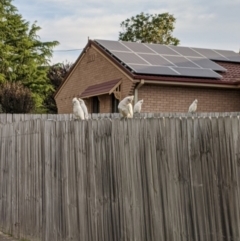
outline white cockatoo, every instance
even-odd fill
[[[127,106],[128,112],[127,118],[133,118],[133,107],[131,103],[130,102]]]
[[[119,111],[121,115],[125,118],[133,118],[133,111],[132,102],[134,98],[134,96],[129,96],[125,97],[122,101],[121,100],[118,106]]]
[[[134,106],[134,113],[140,113],[141,112],[141,108],[143,103],[143,100],[141,100],[137,102]]]
[[[80,103],[76,97],[75,98],[74,97],[72,101],[73,107],[73,114],[75,118],[75,119],[79,119],[84,120],[84,113],[81,107]]]
[[[79,101],[82,109],[83,110],[85,119],[88,119],[88,110],[86,105],[85,104],[85,103],[82,99],[78,98]]]
[[[191,113],[195,113],[197,109],[197,105],[198,101],[196,98],[191,105],[190,104],[188,112]]]

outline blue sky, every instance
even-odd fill
[[[173,36],[179,38],[181,46],[221,49],[232,50],[239,53],[240,45],[240,16],[239,12],[240,6],[240,0],[160,0],[105,0],[101,1],[97,0],[87,0],[83,1],[69,0],[15,0],[11,3],[17,7],[19,12],[23,18],[31,23],[37,20],[37,25],[42,28],[38,33],[42,41],[51,41],[56,40],[61,43],[55,49],[51,63],[64,62],[74,62],[77,58],[87,43],[87,38],[94,39],[118,40],[119,32],[123,30],[120,27],[120,23],[125,20],[142,12],[152,14],[157,14],[167,12],[174,15],[176,22]]]

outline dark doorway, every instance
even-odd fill
[[[95,96],[93,97],[92,98],[92,113],[99,113],[99,108],[100,110],[99,106],[100,108],[100,103],[98,98],[99,97]]]
[[[119,112],[118,109],[119,100],[115,98],[114,94],[111,95],[112,99],[112,113],[118,113]]]

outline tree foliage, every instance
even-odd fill
[[[49,92],[47,96],[44,101],[44,105],[47,110],[48,113],[57,113],[57,108],[56,103],[54,98],[54,94],[58,87],[59,87],[69,71],[73,65],[70,63],[59,63],[50,67],[50,68],[47,75],[53,87],[53,90]]]
[[[23,86],[22,83],[18,82],[7,82],[0,85],[0,100],[2,112],[7,113],[29,113],[33,111],[34,107],[34,100],[31,92],[28,88]]]
[[[126,41],[146,43],[152,43],[177,45],[181,42],[178,39],[172,36],[172,33],[174,29],[174,25],[176,20],[173,15],[167,13],[151,15],[150,14],[146,14],[142,13],[130,18],[124,21],[119,25],[123,28],[123,32],[119,32],[119,40]]]
[[[37,34],[37,32],[41,29],[36,22],[30,25],[30,23],[24,20],[18,12],[17,8],[11,4],[12,0],[1,0],[0,5],[0,83],[11,82],[16,82],[20,81],[26,87],[30,89],[33,95],[37,108],[41,108],[43,100],[47,93],[53,89],[52,86],[47,77],[50,59],[52,57],[53,49],[58,43],[57,41],[47,42],[42,42]]]

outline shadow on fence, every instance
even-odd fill
[[[158,116],[153,114],[148,116],[157,118],[138,118],[123,120],[100,117],[86,121],[72,121],[59,116],[60,121],[53,121],[54,117],[38,117],[34,120],[16,121],[16,115],[12,116],[11,123],[4,124],[1,117],[0,139],[0,229],[17,237],[46,241],[80,240],[87,241],[147,241],[191,241],[220,241],[240,239],[240,204],[239,200],[240,180],[240,123],[238,113],[224,114],[192,115],[167,113]]]

